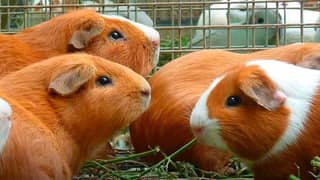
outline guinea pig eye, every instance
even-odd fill
[[[109,35],[109,38],[113,40],[117,40],[122,39],[124,38],[122,34],[120,32],[116,31],[112,31]]]
[[[240,97],[236,96],[229,96],[226,101],[226,106],[232,107],[240,105],[241,101]]]
[[[109,78],[105,76],[101,76],[96,79],[96,84],[99,86],[104,86],[108,85],[112,83],[112,80]]]
[[[258,18],[257,21],[258,24],[260,24],[264,23],[264,19],[262,18]]]

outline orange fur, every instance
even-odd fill
[[[276,121],[276,119],[282,119],[287,117],[290,112],[286,109],[278,110],[278,114],[274,113],[274,111],[266,111],[262,106],[258,106],[256,102],[249,95],[252,91],[248,90],[252,87],[259,86],[256,88],[266,87],[275,91],[276,87],[258,67],[252,67],[248,68],[244,67],[240,67],[232,71],[228,71],[228,76],[225,77],[223,83],[219,83],[216,87],[218,89],[223,89],[223,91],[215,91],[209,95],[207,102],[209,118],[213,117],[225,120],[221,125],[224,130],[222,134],[230,148],[236,148],[240,151],[234,154],[240,154],[248,160],[254,160],[260,157],[273,147],[274,144],[285,129],[286,125],[283,121]],[[240,97],[242,104],[242,106],[232,109],[224,109],[226,94],[230,95],[231,94]],[[272,121],[272,128],[268,128],[267,130],[265,124],[270,124]],[[236,127],[234,126],[231,127],[230,124],[234,124],[234,122],[238,122]],[[266,132],[268,129],[270,133],[263,134],[259,132]],[[247,124],[253,125],[248,128]],[[269,135],[267,139],[265,138],[266,134]],[[253,151],[252,146],[257,148]]]
[[[247,54],[240,54],[219,50],[204,50],[188,54],[169,63],[164,66],[151,78],[149,82],[152,88],[152,98],[150,108],[136,121],[130,126],[132,142],[137,152],[141,152],[147,150],[149,146],[153,147],[159,145],[162,150],[166,153],[171,153],[193,138],[189,125],[189,118],[192,109],[199,97],[215,77],[228,69],[251,59],[275,59],[282,60],[296,64],[304,60],[304,58],[313,53],[320,52],[320,44],[312,43],[305,43],[303,44],[295,44]],[[200,144],[196,144],[180,155],[177,159],[191,162],[200,167],[207,170],[222,171],[227,163],[230,156],[213,148],[209,148]],[[146,160],[155,162],[163,157],[159,155]]]
[[[0,95],[9,102],[13,109],[12,128],[7,143],[1,156],[0,172],[0,179],[70,179],[77,171],[83,162],[95,156],[100,147],[105,147],[105,142],[111,138],[116,132],[129,124],[148,107],[148,95],[145,93],[151,90],[145,79],[128,68],[95,56],[80,54],[58,56],[23,68],[4,77],[0,81]],[[96,79],[101,76],[107,76],[112,80],[112,84],[105,86],[97,86]]]
[[[104,18],[97,13],[91,10],[79,10],[55,17],[48,21],[27,29],[15,35],[0,35],[0,75],[4,75],[10,72],[18,70],[27,65],[40,61],[44,59],[62,54],[71,53],[75,51],[80,51],[99,56],[119,63],[129,67],[141,75],[147,75],[155,65],[154,59],[155,53],[155,49],[152,43],[140,29],[129,23],[114,19]],[[126,40],[118,41],[112,41],[107,37],[114,29],[120,32],[125,36]]]

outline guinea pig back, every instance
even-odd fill
[[[306,67],[316,61],[319,56],[320,48],[320,43],[299,43],[246,54],[240,54],[219,50],[204,50],[188,54],[166,64],[150,78],[149,82],[152,88],[152,98],[150,108],[130,126],[130,131],[133,144],[137,152],[142,152],[147,150],[151,147],[160,146],[161,150],[167,154],[172,153],[193,138],[189,123],[189,119],[193,107],[202,93],[208,88],[213,79],[228,69],[254,59],[275,59],[299,65],[300,62],[308,61]],[[193,163],[202,169],[218,171],[224,171],[224,167],[228,162],[229,155],[206,145],[197,143],[191,147],[176,159],[186,161]],[[159,155],[160,156],[150,157],[146,159],[152,162],[156,162],[163,157]]]

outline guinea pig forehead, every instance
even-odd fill
[[[208,103],[219,102],[223,101],[225,100],[225,96],[234,95],[238,92],[237,91],[235,84],[236,79],[234,75],[237,72],[231,71],[224,74],[224,75],[217,79],[217,82],[215,83],[215,87],[213,87],[211,92],[208,98]]]
[[[147,37],[148,40],[151,41],[159,40],[160,38],[158,31],[157,31],[151,27],[135,22],[120,16],[110,15],[102,15],[106,20],[110,21],[116,25],[116,26],[126,30],[127,31],[134,31],[133,34],[134,35],[136,36],[135,32],[136,33],[143,33],[145,37]],[[136,27],[134,28],[128,28],[128,26],[134,27]],[[135,29],[135,28],[139,31],[137,31],[133,30]],[[107,25],[111,23],[106,23]],[[124,23],[125,22],[127,23]]]
[[[111,78],[114,78],[120,76],[120,75],[123,76],[123,70],[121,65],[115,63],[108,60],[98,58],[100,59],[95,62],[96,69],[97,67],[96,75],[99,76],[107,76]]]

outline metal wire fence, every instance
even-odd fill
[[[183,54],[202,49],[226,49],[239,52],[246,52],[264,49],[283,45],[298,42],[320,41],[320,1],[318,0],[244,0],[217,0],[215,1],[203,0],[113,0],[1,0],[0,9],[1,33],[14,33],[26,28],[47,20],[53,17],[75,9],[86,8],[92,8],[101,13],[106,14],[117,14],[147,25],[155,27],[161,33],[161,54],[160,59],[162,64]]]

